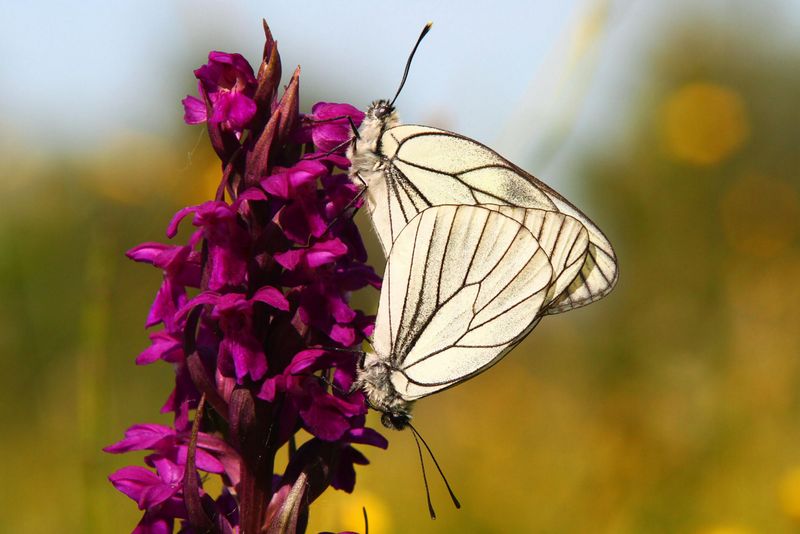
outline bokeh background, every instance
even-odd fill
[[[135,367],[134,358],[148,343],[142,323],[161,276],[156,270],[125,260],[123,252],[141,241],[164,240],[164,227],[176,208],[210,198],[220,172],[201,128],[182,125],[181,97],[195,90],[191,70],[204,62],[208,50],[241,51],[255,64],[262,44],[260,19],[266,17],[279,41],[286,71],[301,63],[304,110],[317,100],[350,102],[363,108],[373,99],[392,95],[409,49],[424,21],[435,21],[398,104],[404,120],[447,127],[487,143],[575,200],[606,232],[618,251],[621,276],[613,295],[587,308],[546,319],[505,361],[473,381],[419,403],[415,419],[465,506],[453,511],[439,478],[429,474],[439,519],[428,520],[416,449],[409,433],[391,433],[389,451],[368,450],[372,465],[359,470],[355,494],[328,492],[312,509],[311,530],[362,530],[361,507],[367,507],[372,532],[487,532],[743,534],[800,532],[800,149],[800,4],[794,0],[589,0],[513,2],[308,2],[298,5],[258,2],[174,1],[4,3],[0,30],[0,279],[0,447],[4,477],[0,490],[0,532],[126,532],[135,525],[140,512],[106,481],[107,473],[138,459],[101,454],[131,423],[166,421],[157,411],[170,389],[172,374],[166,365]],[[376,294],[365,294],[357,302],[374,311]],[[372,239],[373,261],[381,264]]]

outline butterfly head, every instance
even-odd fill
[[[384,427],[392,429],[401,430],[405,428],[409,425],[411,418],[410,414],[408,412],[394,413],[384,412],[381,418],[381,421]]]
[[[369,121],[370,120],[375,121],[384,125],[383,129],[394,126],[398,121],[397,115],[394,106],[387,100],[377,100],[372,103],[367,110],[365,120]]]

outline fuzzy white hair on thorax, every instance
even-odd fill
[[[385,100],[379,100],[372,103],[365,113],[365,117],[358,131],[358,136],[348,149],[347,156],[351,162],[350,177],[353,182],[358,185],[364,185],[368,188],[383,179],[383,169],[385,157],[381,149],[381,137],[385,131],[399,124],[399,119],[396,112],[389,102]]]

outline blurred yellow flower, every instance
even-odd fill
[[[678,160],[697,165],[710,165],[721,162],[741,147],[749,135],[749,126],[745,106],[739,94],[729,88],[709,82],[694,82],[682,86],[668,96],[663,107],[663,136],[666,149],[670,156]]]
[[[733,182],[721,198],[720,207],[722,223],[727,241],[737,251],[759,257],[771,257],[783,252],[796,236],[800,219],[800,200],[797,189],[787,181],[770,177],[752,174],[747,174]]]
[[[781,507],[785,514],[794,520],[800,521],[800,467],[796,467],[788,472],[783,478],[778,488]]]

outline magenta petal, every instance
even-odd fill
[[[357,108],[347,103],[340,103],[318,102],[312,106],[312,115],[314,119],[319,120],[343,116],[350,116],[353,120],[356,126],[360,126],[365,114]]]
[[[293,270],[298,267],[305,256],[306,252],[301,249],[297,249],[293,250],[290,250],[286,252],[275,254],[274,258],[280,265],[289,270]]]
[[[265,191],[280,198],[288,199],[293,197],[296,190],[303,186],[315,183],[317,179],[328,173],[327,166],[318,161],[301,161],[290,168],[281,170],[261,181],[261,184]]]
[[[364,465],[369,463],[367,459],[358,451],[352,447],[346,447],[340,454],[339,462],[336,471],[333,475],[331,482],[332,487],[349,493],[353,491],[355,483],[355,476],[354,464]]]
[[[179,225],[182,220],[189,214],[197,211],[197,206],[189,206],[181,209],[174,215],[167,228],[167,236],[172,239],[177,234]]]
[[[152,344],[146,349],[139,354],[135,360],[136,365],[146,365],[154,362],[160,359],[162,352],[158,346],[154,343]]]
[[[167,426],[155,424],[138,424],[130,427],[126,430],[124,439],[103,449],[105,452],[114,453],[118,453],[127,452],[135,450],[152,449],[165,439],[170,439],[175,437],[175,431]]]
[[[347,247],[338,237],[330,240],[316,244],[308,250],[306,259],[308,267],[315,268],[333,262],[347,253]]]
[[[209,122],[214,123],[228,122],[234,130],[243,128],[250,121],[257,111],[257,107],[254,101],[249,97],[239,93],[231,93],[222,94],[213,104],[213,110]]]
[[[366,444],[378,447],[384,449],[388,448],[388,440],[378,432],[371,428],[361,427],[363,428],[355,428],[350,430],[346,439],[351,443]]]
[[[136,357],[136,365],[143,365],[151,363],[161,359],[165,361],[172,362],[178,361],[182,356],[182,342],[169,333],[163,331],[160,331],[150,334],[151,345]]]
[[[340,295],[334,295],[336,294],[328,296],[328,304],[334,319],[340,323],[348,323],[354,320],[358,314],[351,308],[349,306],[345,299]]]
[[[269,378],[264,381],[257,395],[260,398],[269,402],[273,402],[277,393],[278,389],[277,379],[283,377],[278,376],[273,378]]]
[[[163,515],[147,511],[137,526],[132,532],[132,534],[172,534],[174,530],[174,521],[173,517],[167,517]]]
[[[215,457],[209,453],[201,449],[197,449],[196,454],[196,464],[197,468],[203,471],[211,473],[223,473],[225,469],[224,465]]]
[[[308,242],[310,236],[319,237],[327,230],[327,224],[323,217],[316,199],[312,196],[306,196],[305,198],[297,199],[283,208],[279,215],[279,219],[280,225],[285,235],[297,243],[304,244]]]
[[[347,246],[338,238],[334,238],[326,241],[318,242],[308,248],[304,248],[296,249],[274,255],[277,262],[287,269],[292,270],[302,267],[317,268],[326,264],[332,263],[345,255],[348,250]]]
[[[262,302],[280,310],[287,311],[289,310],[289,304],[285,296],[276,288],[268,286],[264,286],[257,291],[250,300]]]
[[[172,534],[174,530],[174,521],[173,517],[167,517],[161,514],[148,511],[146,511],[136,528],[132,532],[132,534]]]
[[[352,346],[357,340],[355,331],[352,327],[334,324],[331,328],[328,334],[331,339],[345,346]]]
[[[188,124],[197,124],[206,122],[207,118],[207,108],[205,102],[193,96],[188,96],[181,101],[184,107],[184,121]]]
[[[303,244],[309,242],[310,230],[308,220],[304,206],[301,202],[293,202],[283,207],[279,213],[278,218],[279,224],[285,236],[298,244]]]
[[[282,199],[288,199],[290,196],[290,185],[288,173],[279,173],[267,177],[260,182],[263,189],[269,194]]]
[[[261,379],[266,373],[267,369],[267,364],[266,359],[257,340],[247,333],[243,332],[239,332],[233,335],[229,333],[223,340],[220,345],[220,351],[228,353],[234,364],[237,379],[241,384],[245,376],[249,374],[252,379],[257,380]]]
[[[208,287],[214,290],[221,290],[227,287],[238,286],[243,283],[246,275],[247,263],[246,258],[236,250],[226,246],[209,246],[209,250],[210,262],[212,266]]]
[[[373,335],[375,327],[374,322],[373,323],[366,325],[362,330],[362,332],[366,337],[371,338]]]
[[[118,490],[137,502],[140,509],[151,508],[166,500],[180,489],[179,485],[165,484],[160,477],[148,469],[136,466],[123,468],[110,475],[109,480]]]
[[[333,152],[333,153],[322,151],[317,151],[315,152],[310,152],[302,157],[316,162],[317,161],[326,162],[337,168],[344,170],[348,169],[352,163],[344,156]],[[310,142],[308,140],[303,142]]]
[[[176,316],[180,317],[184,317],[189,314],[189,312],[197,306],[209,304],[216,304],[220,299],[220,295],[213,291],[206,291],[199,294],[187,302],[176,311]]]
[[[307,406],[300,409],[300,415],[309,431],[316,436],[326,441],[334,441],[340,439],[349,428],[350,424],[348,418],[343,415],[336,404],[327,400],[333,397],[327,395],[318,395]]]
[[[316,238],[322,237],[328,229],[328,224],[317,205],[313,205],[314,208],[306,211],[308,228],[311,235]]]
[[[322,163],[318,161],[302,161],[302,160],[289,169],[289,176],[292,187],[297,188],[303,185],[312,183],[328,173],[327,167]]]
[[[329,151],[341,145],[353,137],[352,128],[347,118],[336,118],[350,116],[357,127],[363,121],[364,113],[348,104],[335,104],[323,102],[319,102],[312,107],[312,118],[318,122],[311,124],[313,142],[320,151]]]
[[[247,299],[243,293],[233,292],[220,294],[216,300],[216,316],[226,316],[231,317],[237,314],[243,314],[248,315],[252,309],[252,303]],[[224,325],[223,330],[227,330]]]
[[[173,329],[176,313],[181,305],[185,304],[185,289],[181,286],[173,283],[170,276],[167,275],[158,291],[154,302],[150,310],[145,326],[149,328],[163,321],[169,330]]]
[[[213,455],[214,459],[222,465],[223,471],[232,482],[234,486],[238,483],[240,476],[240,463],[241,459],[237,452],[226,442],[221,438],[200,432],[198,436],[198,449],[206,451]]]
[[[208,56],[209,62],[230,65],[240,78],[241,76],[247,83],[255,83],[255,75],[252,67],[246,59],[240,53],[229,53],[217,51],[211,51]]]
[[[249,188],[238,196],[233,206],[238,207],[244,201],[265,201],[269,198],[264,194],[264,192],[256,187]]]
[[[181,465],[179,465],[166,458],[158,458],[153,461],[161,480],[170,485],[180,483],[183,478],[185,462],[185,458]]]
[[[170,245],[154,242],[146,242],[132,248],[126,252],[126,256],[134,261],[154,264],[157,258],[166,251],[175,247],[174,245]]]
[[[211,454],[201,448],[197,447],[195,454],[195,465],[199,470],[211,473],[220,473],[224,472],[224,466],[218,459]],[[177,458],[179,464],[185,465],[188,452],[188,446],[179,446]]]
[[[299,379],[298,377],[282,375],[276,375],[276,376],[266,379],[257,395],[260,398],[270,402],[274,401],[275,397],[278,392],[285,392],[294,386]]]
[[[297,353],[292,359],[291,363],[287,368],[287,372],[294,374],[302,373],[311,370],[315,370],[325,366],[330,366],[331,360],[329,351],[322,349],[307,349]],[[317,366],[321,363],[320,367]]]

